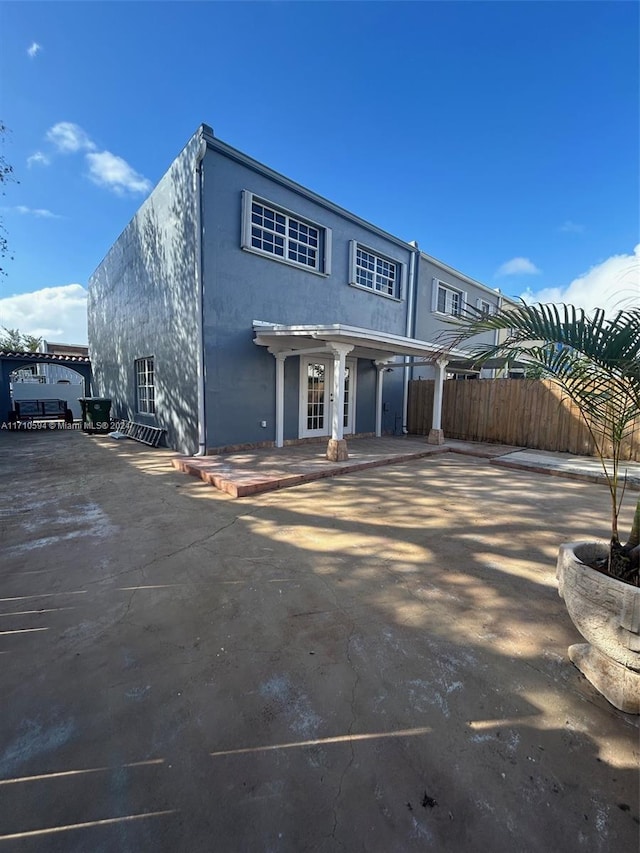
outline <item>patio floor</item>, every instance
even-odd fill
[[[212,853],[341,853],[514,853],[620,853],[638,849],[638,719],[618,712],[603,699],[567,658],[567,647],[581,641],[558,594],[555,567],[558,543],[608,535],[609,498],[606,487],[497,466],[490,460],[448,452],[237,500],[171,467],[172,451],[77,431],[0,432],[0,680],[0,850],[15,853]],[[620,529],[631,526],[634,500],[626,495]]]
[[[576,456],[571,454],[526,450],[514,446],[455,440],[447,440],[443,446],[428,445],[422,435],[374,438],[352,438],[348,440],[349,459],[342,462],[330,462],[325,456],[326,442],[288,446],[284,448],[263,448],[203,457],[180,456],[173,459],[172,464],[178,470],[196,477],[233,497],[242,497],[292,487],[307,482],[439,454],[452,452],[488,459],[498,465],[594,482],[603,482],[604,476],[597,459]],[[623,463],[628,469],[628,488],[640,488],[640,463]]]
[[[374,438],[353,438],[348,441],[349,460],[331,463],[326,457],[326,442],[288,446],[284,448],[264,448],[198,458],[181,456],[173,460],[174,468],[197,477],[234,497],[241,497],[286,488],[319,479],[448,452],[459,447],[460,452],[471,452],[474,445],[464,442],[451,442],[438,446],[426,444],[426,437],[412,436]],[[501,455],[520,449],[501,445],[477,445],[474,455],[488,457]]]

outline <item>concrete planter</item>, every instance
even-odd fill
[[[571,645],[568,650],[569,658],[605,698],[619,710],[632,714],[640,714],[640,587],[632,586],[595,570],[584,564],[608,552],[608,545],[604,543],[582,541],[560,545],[556,574],[559,585],[559,594],[563,598],[572,621],[588,643]]]

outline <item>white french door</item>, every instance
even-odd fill
[[[343,418],[343,429],[345,434],[351,434],[355,432],[355,427],[356,377],[357,373],[356,364],[356,359],[347,359],[345,365],[344,403]]]
[[[334,363],[333,359],[322,356],[307,356],[300,358],[300,398],[299,421],[299,437],[329,436],[331,432],[332,402],[331,397]],[[354,433],[355,418],[356,380],[356,359],[346,359],[345,371],[344,406],[343,418],[344,434]]]

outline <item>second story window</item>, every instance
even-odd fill
[[[380,294],[397,299],[401,297],[403,285],[404,264],[380,254],[353,241],[351,245],[351,262],[350,283],[357,286],[366,288]]]
[[[433,310],[438,313],[456,316],[461,316],[466,301],[464,292],[458,290],[449,286],[441,281],[434,279],[433,283],[434,287]]]
[[[389,295],[395,295],[397,282],[397,268],[395,264],[372,253],[358,247],[356,262],[356,282],[361,285]]]
[[[314,227],[253,200],[251,219],[251,243],[252,247],[307,266],[318,270],[319,230]]]
[[[330,250],[330,230],[297,216],[291,212],[256,197],[252,193],[243,192],[244,210],[242,248],[268,255],[277,260],[303,267],[308,270],[325,274],[329,274]]]

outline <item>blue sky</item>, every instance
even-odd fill
[[[639,5],[632,2],[210,2],[10,2],[0,3],[0,117],[10,130],[1,146],[20,183],[7,185],[0,206],[14,259],[4,261],[8,275],[0,279],[0,324],[58,340],[85,341],[84,304],[87,279],[145,197],[201,122],[209,123],[218,137],[306,186],[486,284],[508,294],[571,300],[588,308],[605,302],[617,290],[640,297],[638,272],[639,214]]]

